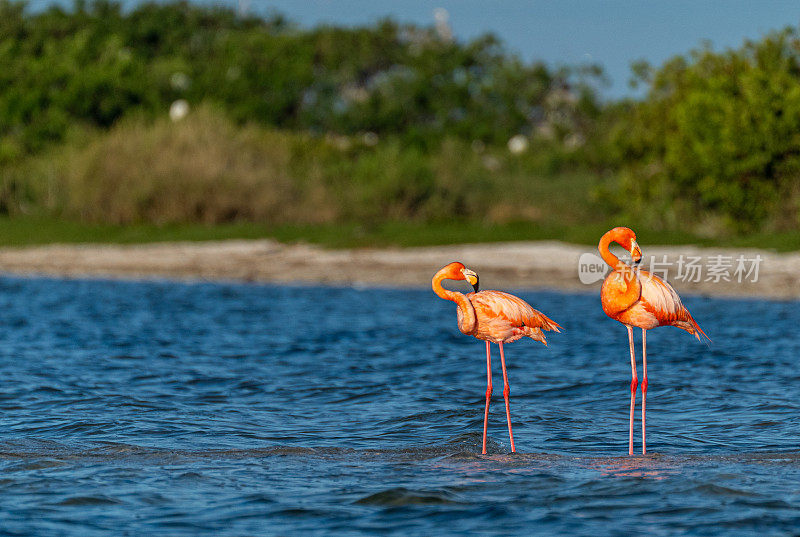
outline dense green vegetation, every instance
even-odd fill
[[[792,232],[800,228],[800,39],[791,28],[722,53],[702,48],[657,67],[636,65],[637,82],[647,87],[645,99],[605,103],[597,96],[603,73],[593,67],[554,69],[521,61],[490,35],[465,44],[435,30],[383,21],[369,27],[300,29],[281,17],[239,17],[231,10],[180,3],[145,4],[128,13],[112,2],[76,2],[72,8],[30,13],[22,2],[0,1],[0,231],[9,233],[6,243],[48,240],[140,240],[275,236],[286,240],[309,239],[333,245],[396,244],[551,238],[589,242],[607,226],[622,222],[655,232],[654,241],[719,241],[737,246],[759,236],[778,249],[793,247]],[[187,116],[170,118],[169,110],[180,99],[188,104]]]
[[[215,103],[236,121],[318,133],[397,135],[406,143],[428,146],[447,136],[504,144],[511,136],[531,129],[531,117],[559,114],[559,135],[580,128],[581,117],[598,112],[593,92],[586,85],[561,103],[552,90],[573,82],[570,71],[553,72],[539,64],[527,65],[508,53],[490,36],[465,44],[440,39],[434,30],[383,22],[371,28],[298,30],[280,19],[238,18],[230,10],[179,3],[145,4],[130,13],[122,13],[120,5],[102,0],[89,4],[77,2],[70,13],[56,7],[42,13],[26,15],[24,4],[2,0],[0,6],[0,107],[3,155],[6,159],[41,149],[45,143],[64,140],[75,123],[107,129],[123,116],[139,112],[150,118],[165,112],[175,99]]]
[[[746,42],[741,49],[715,53],[706,48],[693,51],[689,57],[676,57],[656,70],[644,64],[638,66],[639,79],[651,89],[645,99],[620,109],[609,145],[613,153],[610,160],[620,171],[619,192],[620,209],[628,208],[639,215],[650,213],[652,222],[671,228],[688,218],[700,218],[711,233],[728,230],[749,232],[764,227],[775,230],[797,229],[800,203],[800,41],[796,30],[787,29],[755,42]]]

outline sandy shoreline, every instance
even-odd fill
[[[502,289],[554,289],[590,292],[599,289],[599,281],[587,286],[579,280],[579,260],[582,254],[597,252],[594,248],[555,242],[521,242],[443,246],[412,248],[331,250],[311,245],[287,245],[266,239],[124,245],[54,245],[0,249],[0,270],[9,274],[138,279],[154,278],[373,286],[427,287],[434,272],[450,261],[459,260],[480,273],[482,287]],[[645,260],[666,261],[667,276],[679,292],[719,296],[743,296],[800,299],[800,253],[781,254],[760,250],[645,246]],[[680,279],[677,270],[682,255],[684,264],[698,257],[701,273]],[[748,270],[758,265],[757,281],[753,282],[754,274],[735,273],[738,259],[743,259]]]

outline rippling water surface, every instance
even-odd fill
[[[425,290],[369,290],[224,284],[136,283],[7,278],[0,280],[0,401],[3,423],[0,433],[0,528],[7,534],[72,535],[128,534],[167,535],[371,535],[528,534],[615,535],[796,535],[800,526],[800,342],[795,331],[800,322],[798,303],[688,298],[684,300],[714,342],[708,347],[678,329],[662,328],[649,333],[648,456],[626,457],[630,371],[625,329],[602,314],[596,294],[519,293],[568,329],[551,337],[548,348],[527,339],[507,346],[516,455],[509,454],[498,359],[490,421],[490,455],[479,455],[485,387],[484,344],[457,331],[454,306]]]

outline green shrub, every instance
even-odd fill
[[[609,158],[621,171],[619,187],[613,195],[620,209],[662,227],[676,227],[689,220],[700,220],[701,226],[708,226],[718,219],[725,230],[744,231],[767,225],[781,225],[774,215],[785,214],[786,204],[795,204],[800,166],[800,42],[795,31],[787,29],[756,42],[749,41],[740,49],[717,53],[707,49],[695,50],[689,58],[675,58],[656,70],[639,65],[640,79],[651,87],[645,100],[618,108],[610,138]],[[800,223],[795,213],[792,221],[782,223],[794,227]]]

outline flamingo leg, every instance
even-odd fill
[[[490,342],[486,341],[487,376],[487,384],[483,431],[483,439],[482,454],[486,454],[488,415],[489,407],[493,389],[492,386],[491,360],[490,353]]]
[[[515,448],[511,423],[509,401],[510,390],[504,356],[504,351],[503,344],[501,341],[499,344],[504,385],[504,390],[503,392],[507,417],[508,427],[512,452],[515,452]]]
[[[646,396],[648,383],[646,353],[646,330],[642,328],[643,368],[643,377],[641,385],[642,395],[642,455],[646,454],[646,433],[645,435],[646,427],[645,423],[646,401]]]
[[[629,455],[633,455],[633,436],[634,414],[635,397],[638,381],[636,370],[636,365],[632,326],[626,326],[628,331],[631,361],[632,377],[630,388],[631,388],[630,413],[629,424]]]

